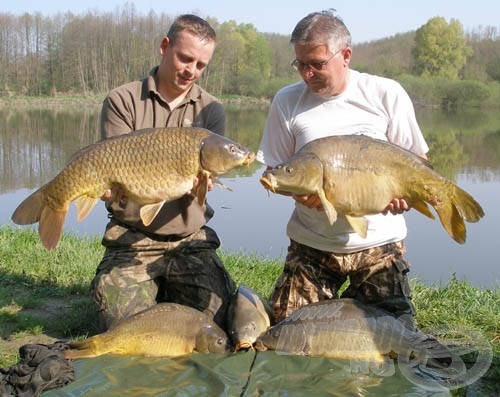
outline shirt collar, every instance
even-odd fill
[[[155,77],[156,73],[158,72],[159,66],[155,66],[150,72],[147,78],[147,88],[149,93],[154,95],[158,98],[162,98],[157,88]],[[201,87],[196,84],[194,84],[182,102],[183,103],[190,101],[195,102],[200,101],[202,93]]]

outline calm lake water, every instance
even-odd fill
[[[483,112],[473,110],[456,114],[446,114],[439,111],[417,110],[417,117],[431,148],[430,157],[436,170],[454,180],[482,205],[486,216],[475,224],[467,224],[467,242],[463,245],[456,244],[446,233],[438,221],[429,219],[414,210],[406,214],[409,232],[407,240],[408,259],[413,266],[410,275],[427,283],[444,284],[454,275],[459,279],[465,278],[472,284],[485,288],[498,287],[500,283],[500,272],[495,247],[498,242],[500,183],[500,116],[497,111]],[[80,148],[98,140],[98,124],[99,108],[90,107],[85,109],[51,110],[44,109],[34,110],[0,109],[0,225],[14,226],[10,219],[12,212],[27,195],[57,174],[64,166],[73,153]],[[264,166],[256,165],[220,180],[234,191],[214,187],[207,199],[216,212],[209,224],[218,232],[224,250],[254,254],[262,257],[285,258],[288,242],[284,229],[293,206],[291,198],[266,193],[258,181]],[[268,108],[228,107],[228,137],[254,149],[258,146]],[[73,205],[66,220],[65,231],[84,236],[101,236],[107,221],[104,207],[102,203],[81,223],[77,222]]]

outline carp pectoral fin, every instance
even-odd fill
[[[141,207],[140,212],[140,216],[142,221],[145,226],[149,226],[157,215],[161,209],[165,202],[165,201],[145,205]]]
[[[323,190],[321,190],[317,192],[318,196],[319,197],[326,215],[331,226],[337,219],[337,212],[334,207],[328,199],[327,199]]]
[[[427,205],[424,201],[417,201],[411,203],[412,208],[416,209],[418,211],[422,214],[430,218],[430,219],[434,219],[435,218],[434,216]]]
[[[50,250],[55,248],[61,237],[62,231],[64,224],[67,211],[68,210],[56,211],[48,206],[45,206],[42,211],[39,222],[39,227],[38,229],[41,241],[46,249]]]
[[[196,194],[199,205],[201,206],[205,203],[207,192],[208,194],[208,183],[210,175],[208,172],[201,172],[198,176],[198,185],[196,189]]]
[[[347,220],[348,221],[350,225],[357,234],[364,238],[366,238],[368,226],[368,221],[363,217],[355,217],[353,216],[345,215]]]
[[[77,221],[81,221],[86,218],[98,202],[98,198],[97,198],[84,195],[75,199],[75,205],[77,209]]]

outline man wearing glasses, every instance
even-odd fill
[[[271,105],[257,157],[270,168],[284,162],[308,142],[326,136],[352,134],[363,134],[391,142],[425,157],[428,147],[417,123],[412,102],[400,84],[393,80],[349,69],[352,54],[350,33],[342,21],[330,11],[310,13],[296,25],[291,37],[296,58],[291,64],[300,74],[302,81],[283,88],[276,94]],[[316,195],[293,196],[296,204],[286,229],[290,242],[283,272],[277,281],[270,300],[273,308],[274,322],[278,322],[297,308],[309,303],[339,297],[339,290],[349,277],[349,285],[342,295],[384,308],[397,317],[406,314],[410,320],[415,315],[407,274],[410,265],[404,260],[406,228],[403,212],[410,208],[403,199],[394,198],[383,213],[366,217],[369,222],[367,238],[359,237],[341,216],[331,227]]]

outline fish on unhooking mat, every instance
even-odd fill
[[[327,357],[368,361],[378,363],[384,362],[386,356],[407,362],[413,358],[437,367],[445,366],[458,373],[463,370],[461,361],[453,362],[453,357],[448,347],[432,336],[415,330],[412,322],[407,319],[394,317],[387,311],[351,298],[325,300],[300,307],[274,326],[270,327],[258,337],[254,345],[257,351],[273,350],[280,354],[289,354],[316,357]],[[438,358],[444,360],[439,363]]]
[[[270,315],[271,311],[269,306],[256,291],[244,285],[240,285],[237,290],[231,298],[228,310],[228,334],[232,341],[236,351],[250,349],[258,337],[270,327]]]
[[[80,342],[69,343],[69,350],[64,351],[65,358],[70,359],[94,357],[106,354],[157,357],[175,357],[195,352],[224,354],[230,351],[230,345],[226,333],[206,314],[194,308],[174,303],[160,303],[152,307],[123,320],[113,328],[103,333],[92,336]]]

